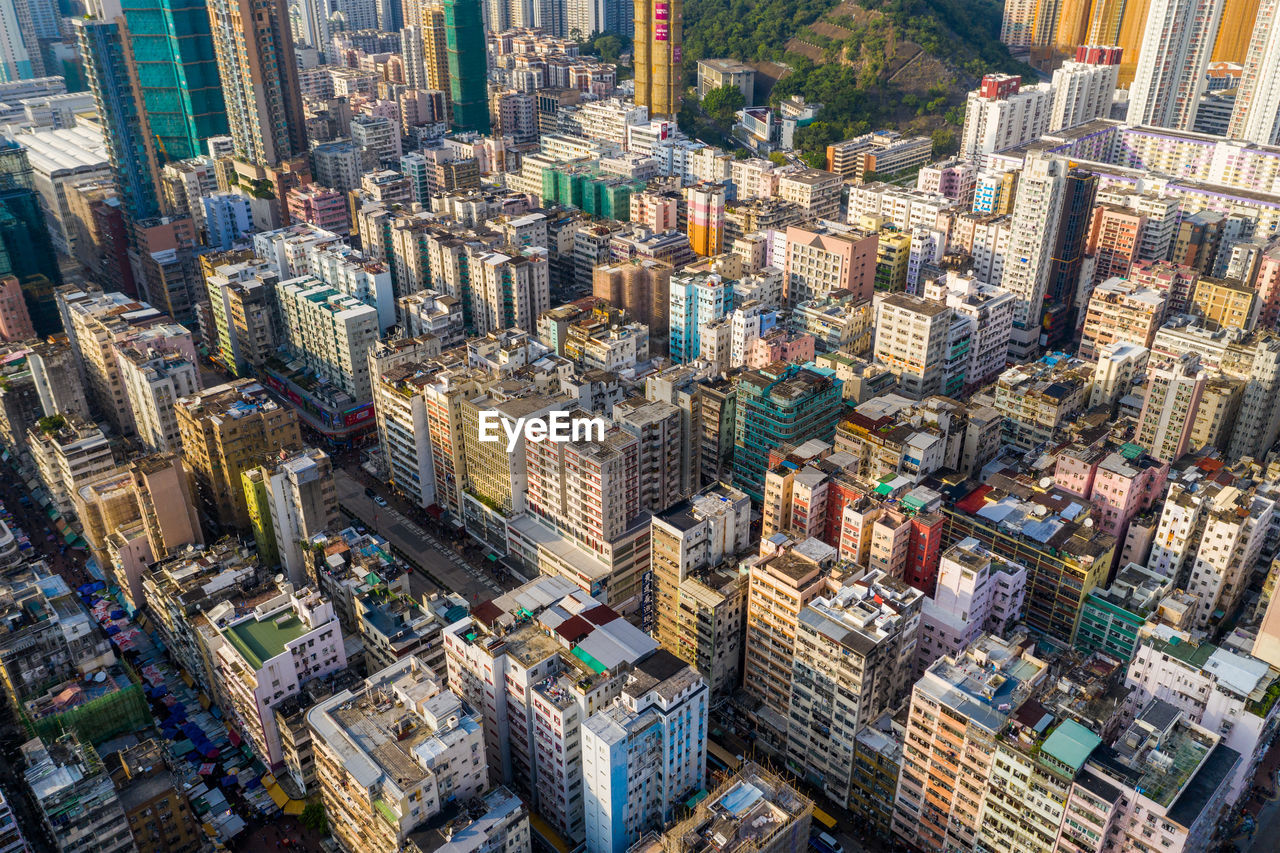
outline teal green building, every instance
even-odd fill
[[[160,215],[158,172],[164,163],[200,156],[209,137],[227,134],[228,122],[216,63],[207,6],[197,0],[122,0],[122,17],[111,21],[88,19],[75,21],[86,77],[102,119],[109,160],[127,217],[134,222]]]
[[[776,373],[771,367],[743,372],[736,380],[737,398],[733,470],[733,485],[745,492],[758,502],[763,499],[764,480],[770,451],[784,444],[798,445],[813,439],[831,442],[844,409],[840,380],[834,377],[834,371],[811,364],[802,365],[789,364]]]
[[[487,54],[485,33],[480,0],[444,0],[444,10],[448,72],[453,114],[452,130],[456,133],[473,131],[488,135],[491,129],[487,93]]]
[[[160,152],[160,161],[180,160],[202,155],[208,138],[227,134],[229,127],[212,39],[209,13],[205,0],[121,0],[122,12],[127,24],[132,53],[145,113]]]
[[[1085,597],[1072,646],[1086,653],[1101,652],[1125,662],[1132,660],[1138,641],[1139,633],[1148,616],[1172,588],[1172,581],[1138,564],[1130,563],[1118,572],[1111,585],[1105,589],[1095,589]]]
[[[555,202],[565,206],[576,208],[591,215],[625,222],[630,221],[630,195],[643,189],[643,182],[626,180],[590,169],[562,170],[544,167],[542,171],[542,197],[545,204]]]

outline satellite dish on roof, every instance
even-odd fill
[[[1054,481],[1052,477],[1048,477],[1046,476],[1039,481],[1040,488],[1045,489],[1049,488],[1053,483]]]
[[[105,672],[99,671],[94,677],[94,681],[98,683],[102,683],[106,680],[106,676]]]
[[[1092,518],[1086,518],[1083,522],[1083,526],[1087,528],[1093,527],[1094,523]]]
[[[277,585],[284,581],[284,575],[281,573],[279,573],[274,576],[274,581]]]

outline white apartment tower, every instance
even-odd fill
[[[1000,287],[1014,295],[1014,327],[1009,346],[1009,357],[1021,362],[1032,356],[1039,345],[1041,313],[1062,207],[1061,201],[1069,164],[1050,156],[1028,157],[1019,179],[1017,196],[1012,214],[1009,247]]]
[[[304,582],[306,571],[303,558],[303,544],[328,529],[336,527],[338,520],[338,506],[330,456],[320,449],[310,448],[287,456],[281,451],[282,458],[262,469],[263,483],[266,490],[271,524],[281,562],[291,581],[296,584]]]
[[[229,706],[225,709],[237,730],[246,736],[259,758],[271,768],[283,767],[283,745],[273,709],[287,698],[298,694],[303,683],[345,668],[347,661],[341,630],[333,605],[312,588],[294,592],[291,584],[283,584],[283,592],[238,617],[233,603],[223,602],[205,614],[216,632],[208,639],[210,656]]]
[[[120,379],[124,385],[139,439],[149,450],[156,451],[181,451],[181,440],[178,427],[175,405],[177,399],[197,393],[200,389],[199,368],[180,350],[163,351],[152,348],[144,350],[126,346],[117,348]]]
[[[1280,0],[1262,0],[1259,6],[1228,131],[1228,138],[1240,139],[1262,145],[1275,145],[1280,143],[1280,27],[1276,18],[1280,15]]]
[[[973,160],[982,160],[989,154],[1021,145],[1038,138],[1049,130],[1049,121],[1054,99],[1052,88],[1047,83],[1023,88],[1019,76],[991,74],[984,77],[979,88],[968,94],[960,152],[961,156]]]
[[[1075,59],[1066,62],[1054,72],[1052,80],[1053,99],[1048,127],[1049,133],[1076,126],[1095,119],[1108,117],[1118,80],[1121,52],[1119,47],[1080,46],[1077,50]]]
[[[1127,120],[1129,124],[1190,130],[1194,123],[1200,97],[1207,84],[1205,73],[1217,36],[1225,0],[1152,0],[1148,9],[1142,45],[1130,94]]]

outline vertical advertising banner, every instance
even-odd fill
[[[655,21],[669,21],[669,5],[666,3],[657,3],[655,6]]]
[[[659,21],[655,24],[654,35],[655,41],[662,42],[668,41],[668,23]]]

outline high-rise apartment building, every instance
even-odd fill
[[[1008,641],[986,634],[955,657],[945,657],[935,662],[914,685],[905,737],[914,747],[904,751],[893,819],[893,831],[923,850],[976,849],[981,832],[982,804],[978,793],[985,791],[994,769],[994,743],[1013,713],[1048,674],[1048,663],[1036,658],[1024,635]]]
[[[635,259],[596,267],[593,271],[593,296],[608,301],[610,305],[625,309],[632,320],[649,327],[650,351],[652,355],[666,355],[668,351],[669,321],[668,316],[672,266],[662,261],[647,259]]]
[[[613,420],[624,432],[635,436],[639,440],[639,463],[642,474],[639,479],[639,505],[641,510],[660,512],[688,497],[690,493],[684,487],[691,485],[682,472],[682,462],[690,457],[691,449],[684,444],[692,440],[692,434],[682,427],[682,414],[677,406],[661,400],[626,400],[614,405]]]
[[[487,252],[471,265],[471,319],[475,334],[483,334],[510,329],[522,329],[532,334],[536,332],[538,317],[550,308],[550,270],[546,257],[535,251],[522,253],[508,246],[505,251]]]
[[[968,94],[964,124],[962,128],[960,153],[965,157],[981,161],[987,155],[1024,144],[1038,138],[1048,131],[1054,103],[1054,91],[1049,85],[1043,84],[1022,88],[1021,76],[988,74],[983,79],[979,88]]]
[[[76,515],[83,525],[83,534],[96,558],[135,611],[144,605],[143,576],[152,564],[167,557],[183,546],[202,543],[203,539],[187,468],[174,453],[159,453],[141,457],[77,489],[73,497]]]
[[[634,38],[635,104],[647,108],[651,119],[674,119],[679,110],[683,86],[682,73],[682,46],[683,0],[638,0],[634,4]]]
[[[350,395],[354,401],[363,402],[372,398],[372,389],[367,358],[369,350],[377,343],[379,331],[378,311],[354,297],[339,292],[309,276],[278,284],[276,294],[285,337],[284,343],[295,357],[304,361],[313,375]]]
[[[1168,463],[1177,462],[1190,448],[1190,437],[1195,424],[1197,411],[1209,374],[1200,368],[1198,356],[1188,354],[1177,360],[1152,362],[1148,367],[1146,394],[1140,415],[1134,440],[1155,458]]]
[[[288,224],[287,192],[311,181],[307,154],[308,142],[288,7],[271,0],[210,0],[208,7],[215,54],[234,151],[235,169],[240,181],[252,188],[268,189],[274,197],[272,224]]]
[[[487,54],[480,0],[443,0],[443,12],[446,41],[448,72],[452,110],[452,129],[455,133],[472,131],[487,134],[490,128],[487,92]]]
[[[1158,290],[1136,284],[1124,278],[1108,278],[1096,287],[1091,295],[1084,316],[1078,357],[1091,361],[1096,360],[1103,347],[1120,340],[1149,349],[1165,315],[1166,301],[1165,294]]]
[[[736,567],[736,557],[749,548],[750,502],[746,494],[730,487],[716,485],[652,518],[650,548],[655,589],[655,636],[665,649],[696,668],[708,682],[715,696],[727,695],[737,688],[740,674],[741,638],[745,614],[745,584]]]
[[[73,497],[80,488],[114,469],[115,465],[114,453],[101,428],[76,416],[55,416],[29,428],[27,444],[35,463],[40,480],[56,508],[66,516],[74,511]]]
[[[47,743],[36,737],[22,746],[25,769],[24,779],[33,796],[44,828],[60,853],[78,853],[91,850],[103,853],[126,853],[137,849],[119,796],[98,755],[90,743],[80,741],[73,733]]]
[[[681,363],[692,362],[701,356],[701,331],[709,324],[726,316],[732,310],[734,281],[723,278],[720,274],[700,272],[675,274],[668,282],[669,307],[668,311],[669,333],[669,352],[672,360]]]
[[[85,72],[106,132],[103,136],[117,189],[130,223],[159,215],[159,158],[154,139],[149,129],[149,117],[130,83],[129,59],[132,55],[127,27],[121,17],[114,20],[83,19],[75,21],[79,49],[85,61]]]
[[[270,398],[262,386],[252,380],[238,379],[230,383],[206,389],[177,401],[178,421],[184,456],[192,469],[203,511],[209,519],[223,526],[248,530],[250,522],[241,475],[247,468],[260,464],[267,454],[284,449],[297,448],[302,444],[297,415],[291,408],[283,407]]]
[[[947,549],[941,557],[935,594],[923,601],[917,649],[917,678],[940,657],[960,655],[984,633],[1003,636],[1020,620],[1025,600],[1027,571],[1025,567],[1004,560],[981,545],[976,539],[966,538]]]
[[[304,683],[346,668],[347,661],[342,632],[332,604],[313,589],[305,588],[295,591],[287,582],[280,593],[245,612],[225,601],[205,614],[215,631],[208,639],[208,652],[227,700],[224,710],[266,766],[277,769],[283,768],[282,738],[272,709],[297,693]]]
[[[788,365],[782,363],[740,374],[735,381],[737,395],[733,484],[758,500],[762,497],[770,450],[784,444],[799,445],[811,439],[832,440],[842,407],[841,381],[835,378],[834,371],[812,365]]]
[[[241,476],[255,539],[259,544],[259,554],[274,554],[292,582],[299,585],[305,582],[303,545],[338,524],[338,508],[331,459],[323,450],[309,448],[292,454],[282,450],[270,463],[245,471]]]
[[[690,792],[697,792],[703,785],[706,766],[707,726],[710,696],[706,680],[695,670],[663,648],[636,663],[616,700],[584,721],[581,727],[583,789],[587,847],[601,853],[625,853],[647,831],[656,831],[668,825]]]
[[[788,540],[774,552],[760,555],[749,566],[743,682],[744,689],[760,700],[774,716],[768,727],[777,729],[777,743],[784,743],[791,698],[797,629],[801,612],[808,604],[821,595],[837,590],[831,575],[837,550],[813,538],[799,543]]]
[[[938,394],[955,395],[964,387],[969,358],[971,335],[967,319],[958,316],[946,303],[895,292],[884,298],[878,305],[874,351],[875,362],[885,366],[897,376],[899,388],[903,394],[914,399],[921,399]]]
[[[850,229],[841,231],[837,230],[789,226],[786,230],[783,288],[787,305],[794,307],[812,300],[821,300],[836,291],[849,291],[859,301],[870,300],[874,291],[879,237]]]
[[[291,27],[285,8],[266,0],[212,0],[208,7],[213,29],[213,40],[236,157],[248,163],[265,167],[278,165],[306,152],[307,144]]]
[[[417,657],[411,656],[373,674],[355,689],[342,690],[306,712],[317,763],[317,778],[332,832],[347,848],[389,853],[405,850],[410,834],[449,807],[449,803],[475,799],[489,786],[481,716],[441,683],[440,678]]]
[[[1141,49],[1137,56],[1137,65],[1130,93],[1127,119],[1130,124],[1188,130],[1193,126],[1201,95],[1206,87],[1205,72],[1211,56],[1223,10],[1224,0],[1150,0],[1146,15]]]
[[[1052,81],[1053,99],[1047,130],[1052,132],[1076,126],[1097,118],[1109,117],[1117,83],[1122,52],[1119,47],[1082,45],[1076,48],[1074,60],[1068,61],[1054,71]]]
[[[1263,145],[1275,145],[1280,142],[1280,18],[1280,4],[1274,0],[1261,0],[1251,32],[1248,48],[1227,134],[1228,138],[1241,139]]]
[[[917,636],[924,593],[876,569],[831,595],[816,598],[801,610],[797,621],[786,747],[787,765],[798,775],[811,781],[843,807],[857,794],[852,781],[856,771],[855,740],[859,730],[884,712],[893,709],[906,694],[915,675]]]
[[[181,444],[175,407],[177,399],[196,393],[200,387],[199,368],[180,348],[137,347],[126,344],[116,348],[120,380],[123,384],[138,438],[148,450],[180,452]]]
[[[1014,295],[1014,330],[1010,340],[1009,355],[1013,360],[1024,360],[1032,355],[1039,346],[1041,314],[1061,218],[1068,163],[1048,156],[1029,157],[1020,176],[1010,226],[1010,243],[1000,286]]]
[[[688,237],[693,250],[698,255],[705,257],[721,254],[724,248],[725,185],[721,184],[698,184],[685,189],[688,212]]]
[[[564,759],[583,750],[583,724],[596,712],[609,706],[620,694],[637,664],[656,653],[658,644],[609,607],[582,592],[576,583],[564,578],[543,576],[495,599],[470,616],[449,626],[444,633],[449,685],[484,716],[484,735],[491,778],[510,785],[559,833],[578,842],[586,838],[583,762]],[[562,626],[564,613],[572,614],[573,640],[562,640],[553,626]]]

